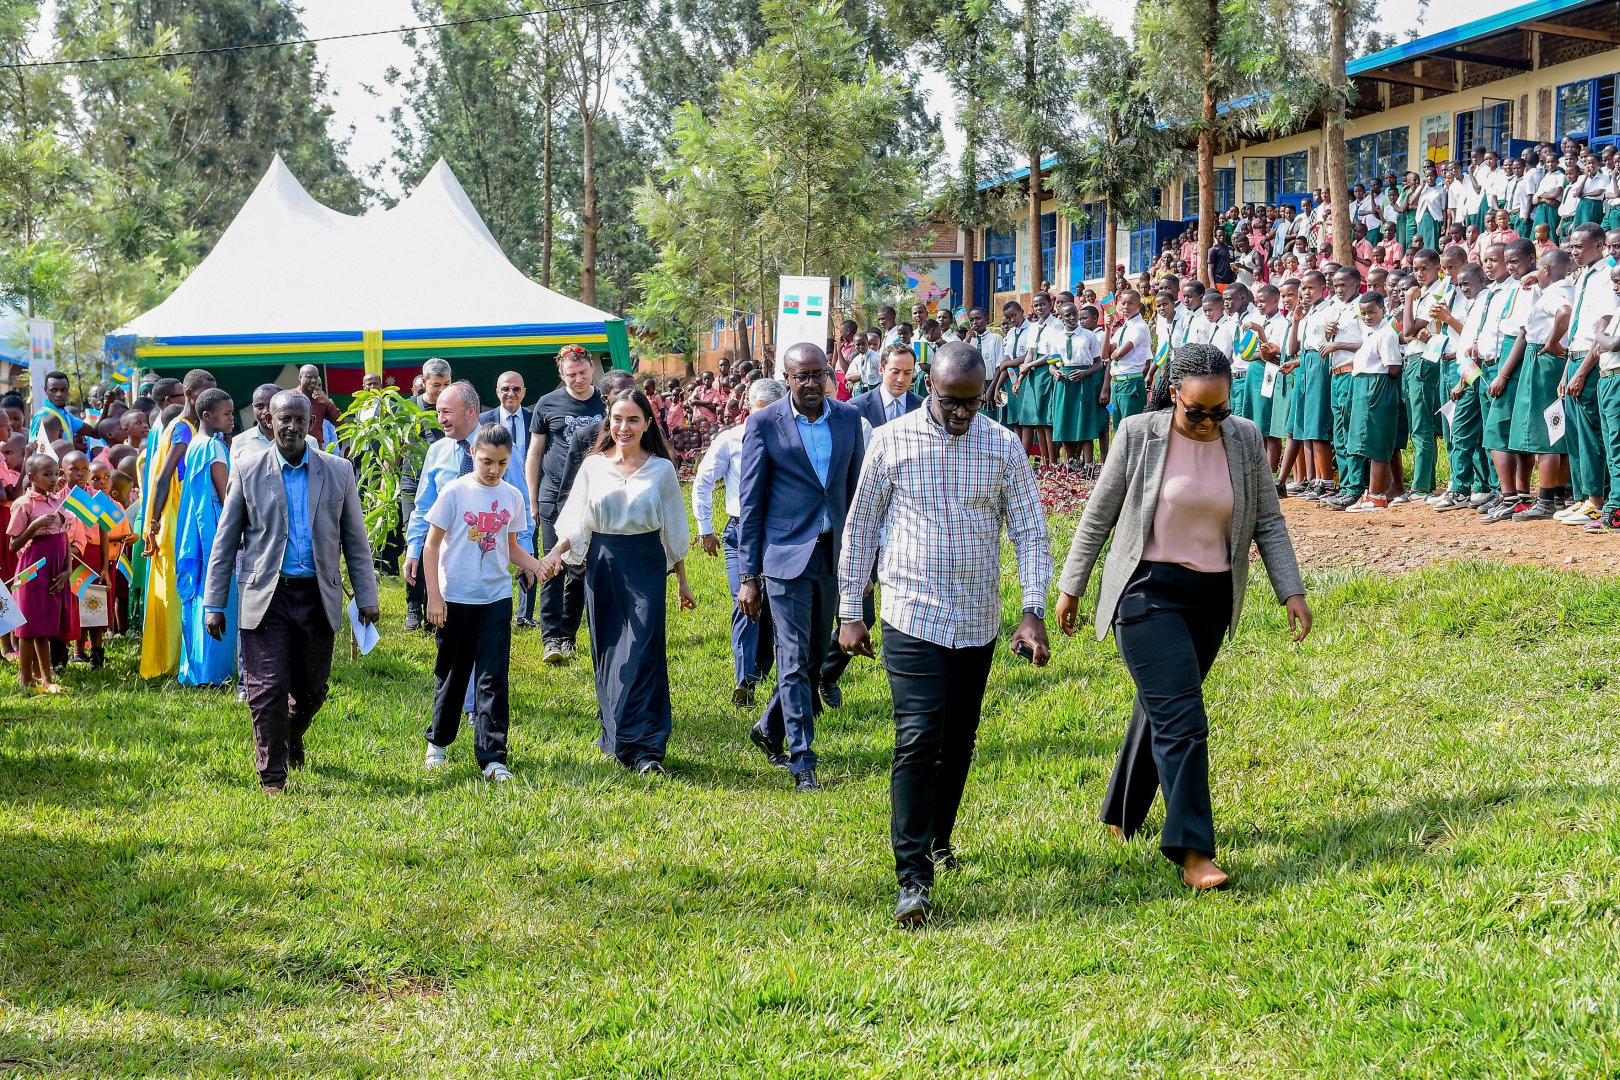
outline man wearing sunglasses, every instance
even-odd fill
[[[1017,554],[1023,615],[1012,641],[1014,651],[1039,666],[1049,659],[1044,605],[1053,565],[1038,486],[1019,439],[1003,426],[977,415],[982,404],[986,365],[978,348],[953,341],[934,354],[932,388],[924,406],[874,431],[847,524],[839,572],[839,647],[849,654],[874,657],[873,643],[862,617],[862,600],[875,561],[881,586],[882,657],[893,695],[896,743],[891,775],[891,837],[900,892],[894,918],[903,926],[923,922],[931,910],[930,892],[936,868],[957,869],[951,838],[970,764],[985,686],[1000,629],[1001,533],[1004,525]]]

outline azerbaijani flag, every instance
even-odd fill
[[[65,493],[61,506],[75,515],[88,527],[96,527],[100,522],[100,516],[93,498],[81,488],[75,486]]]
[[[70,588],[75,596],[81,596],[84,588],[98,580],[99,575],[81,563],[72,572],[69,580]]]
[[[1252,327],[1246,326],[1241,328],[1234,342],[1234,353],[1236,357],[1245,361],[1251,361],[1258,352],[1260,341],[1259,333]]]
[[[1113,313],[1117,305],[1115,292],[1110,292],[1099,301],[1099,307],[1102,314],[1107,315]]]
[[[1155,362],[1158,367],[1163,367],[1168,361],[1172,354],[1171,342],[1167,339],[1160,344],[1155,357]]]
[[[787,295],[782,298],[782,314],[787,315],[795,315],[799,314],[800,308],[799,297],[796,295]]]
[[[114,529],[120,524],[127,520],[127,516],[123,508],[107,492],[95,492],[91,499],[91,503],[97,514],[98,520],[110,530]]]
[[[84,418],[87,422],[92,424],[99,423],[102,417],[102,409],[86,408],[84,411]]]

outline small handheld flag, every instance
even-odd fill
[[[70,587],[75,596],[81,596],[85,588],[99,579],[99,575],[86,566],[81,564],[71,572],[69,581]]]
[[[133,369],[126,364],[121,363],[113,369],[109,375],[109,380],[121,386],[127,386],[131,379],[133,374]]]
[[[76,485],[64,494],[61,506],[76,516],[84,524],[89,527],[96,527],[100,522],[99,514],[91,496]]]
[[[1168,361],[1172,352],[1170,341],[1165,339],[1160,345],[1156,353],[1155,362],[1158,367],[1163,367]]]
[[[1102,314],[1106,316],[1113,313],[1116,309],[1117,304],[1115,292],[1110,292],[1099,301],[1099,308]]]
[[[83,415],[84,419],[88,424],[98,424],[102,417],[102,410],[94,408],[85,408]]]
[[[1458,359],[1459,373],[1467,384],[1472,384],[1481,376],[1481,369],[1477,361],[1470,357],[1465,356]]]
[[[46,564],[46,558],[41,558],[33,564],[19,571],[12,580],[10,587],[14,589],[34,579]]]
[[[931,346],[928,342],[922,341],[914,341],[912,345],[918,366],[926,365],[930,362]]]
[[[117,568],[119,572],[124,578],[127,584],[133,585],[133,570],[132,563],[127,551],[120,554],[117,563]]]
[[[1257,353],[1259,348],[1260,340],[1258,332],[1251,327],[1245,327],[1240,330],[1234,343],[1234,352],[1237,357],[1246,361],[1252,360]]]
[[[111,530],[127,520],[127,516],[123,508],[107,492],[95,492],[91,499],[92,506],[96,513],[100,523]]]

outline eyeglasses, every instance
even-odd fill
[[[809,385],[818,383],[831,373],[827,368],[817,370],[801,371],[787,374],[788,379],[803,385]]]
[[[1197,424],[1207,420],[1219,423],[1232,416],[1232,409],[1227,405],[1223,405],[1207,410],[1199,407],[1184,406],[1184,413],[1187,420],[1191,423]]]
[[[937,393],[933,395],[942,412],[957,413],[965,412],[971,414],[976,414],[981,408],[983,403],[981,397],[959,398],[943,396]]]

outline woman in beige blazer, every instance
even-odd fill
[[[1287,609],[1295,642],[1310,632],[1311,616],[1259,431],[1252,422],[1231,415],[1232,368],[1225,352],[1211,345],[1187,344],[1174,353],[1145,413],[1122,422],[1075,534],[1059,581],[1058,622],[1065,634],[1075,633],[1080,601],[1105,541],[1113,535],[1100,586],[1096,620],[1099,639],[1112,627],[1119,652],[1137,687],[1130,725],[1106,794],[1101,821],[1125,838],[1139,829],[1158,789],[1164,792],[1167,815],[1159,847],[1193,889],[1215,888],[1227,879],[1213,860],[1215,845],[1208,784],[1208,724],[1201,687],[1225,636],[1236,629],[1246,588],[1251,543],[1258,545],[1274,590]]]

